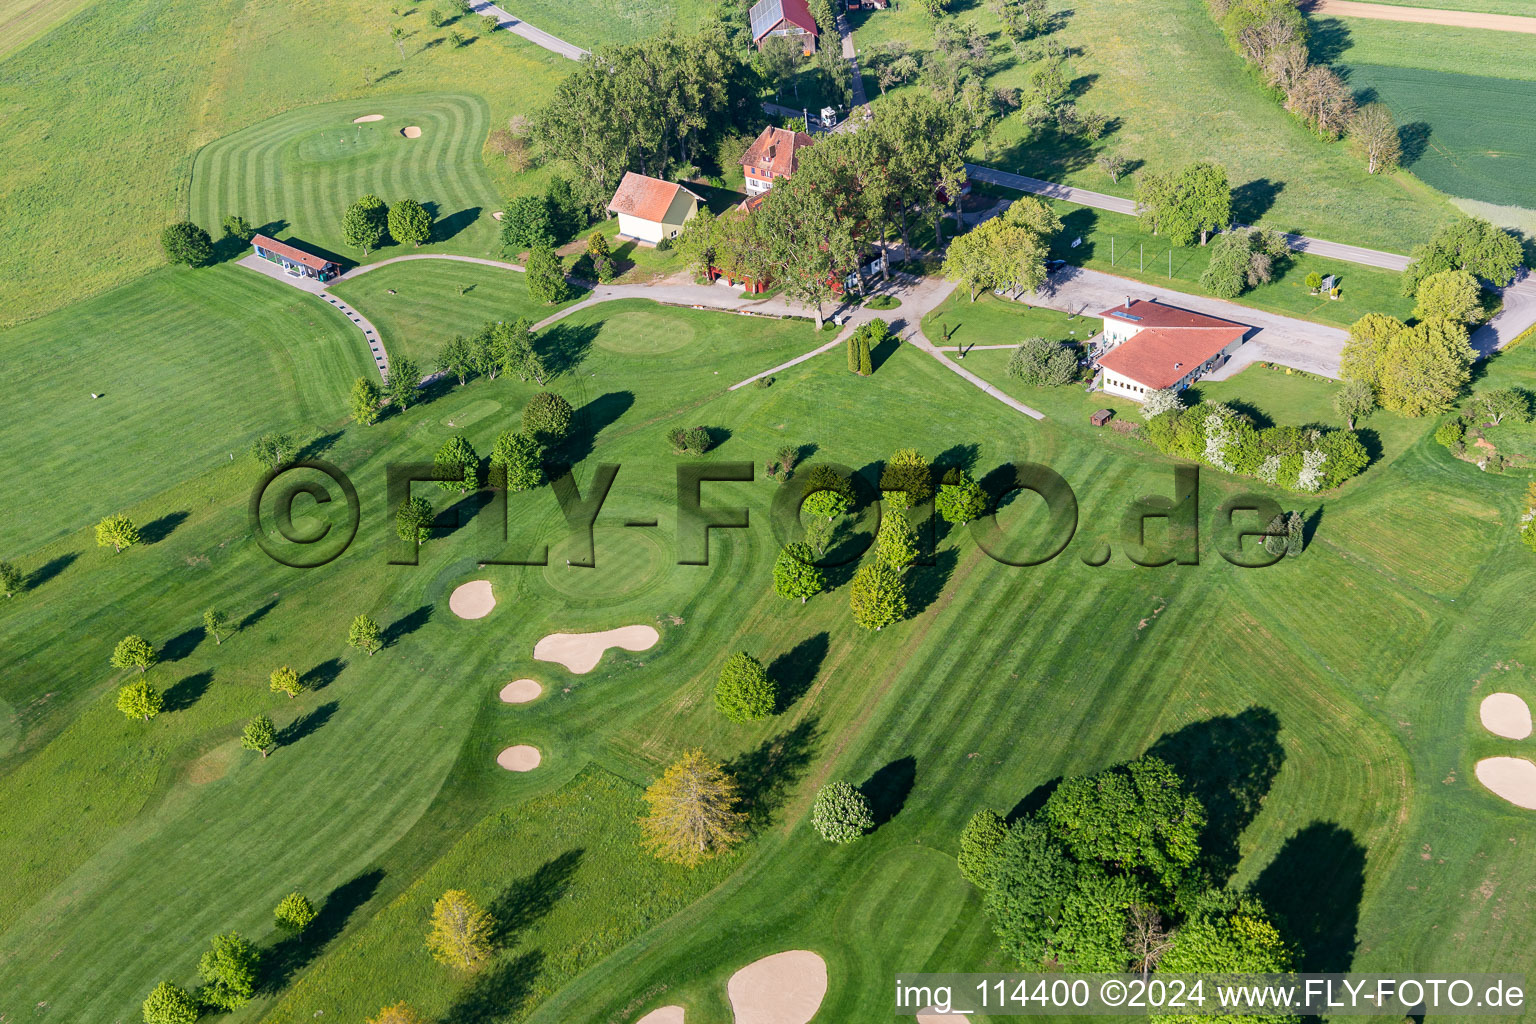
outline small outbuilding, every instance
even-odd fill
[[[288,274],[298,277],[305,277],[325,282],[337,276],[341,270],[338,264],[288,243],[282,242],[258,233],[251,241],[256,256],[283,267]]]
[[[1091,424],[1096,427],[1102,427],[1113,417],[1114,413],[1112,409],[1100,409],[1092,414],[1090,418]]]
[[[688,220],[695,216],[701,197],[680,185],[633,172],[626,172],[607,209],[619,216],[619,236],[654,245],[664,239],[675,239]]]

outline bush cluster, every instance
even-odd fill
[[[1145,431],[1153,445],[1166,454],[1202,462],[1227,472],[1248,476],[1291,490],[1308,493],[1331,489],[1361,472],[1369,462],[1369,454],[1353,430],[1282,426],[1258,429],[1249,417],[1225,405],[1205,402],[1186,409],[1171,409],[1151,418]]]
[[[696,426],[688,428],[675,428],[668,432],[667,438],[676,454],[701,455],[708,451],[712,443],[711,437],[708,427]]]

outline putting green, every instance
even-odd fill
[[[605,603],[653,590],[665,580],[671,567],[669,557],[661,542],[644,528],[598,526],[594,530],[595,566],[591,568],[566,565],[566,559],[578,555],[578,547],[568,538],[550,545],[549,563],[542,571],[543,580],[556,593],[575,602]]]
[[[367,124],[328,128],[317,131],[300,139],[296,148],[297,159],[301,162],[315,164],[362,157],[368,155],[387,141],[386,130],[375,124]]]
[[[499,411],[502,407],[500,402],[487,399],[477,399],[466,402],[455,411],[442,417],[438,422],[451,432],[463,429]]]

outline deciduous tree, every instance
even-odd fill
[[[812,562],[814,556],[807,544],[803,542],[792,542],[781,549],[775,561],[773,569],[773,583],[776,594],[788,600],[798,599],[803,603],[823,590],[825,586],[825,577],[821,569]]]
[[[876,559],[898,572],[903,572],[915,561],[919,554],[918,537],[915,529],[908,520],[905,512],[894,510],[882,517],[875,539],[874,548]]]
[[[549,245],[537,245],[531,250],[525,273],[529,294],[537,301],[549,304],[564,301],[568,295],[568,286],[564,276],[560,258]]]
[[[1503,419],[1509,418],[1514,422],[1525,423],[1531,420],[1531,397],[1529,393],[1519,388],[1509,387],[1492,389],[1479,392],[1474,395],[1476,407],[1496,425],[1502,423]]]
[[[1410,416],[1420,416],[1450,408],[1470,379],[1470,367],[1475,358],[1465,326],[1445,320],[1431,320],[1400,331],[1387,344],[1380,359],[1377,389],[1382,406]]]
[[[740,799],[736,781],[720,764],[707,757],[701,749],[686,753],[643,793],[649,812],[640,822],[646,847],[661,859],[691,867],[727,851],[746,836],[746,815],[737,809]]]
[[[175,983],[168,981],[161,981],[145,1000],[142,1006],[142,1014],[145,1024],[196,1024],[202,1010],[192,995]]]
[[[394,407],[403,414],[418,399],[418,390],[422,377],[421,369],[414,360],[406,357],[398,357],[390,361],[384,388],[385,393]]]
[[[772,714],[777,703],[777,689],[759,660],[744,651],[730,656],[722,668],[714,693],[716,708],[731,721],[741,723],[759,720]]]
[[[388,233],[397,242],[415,247],[430,241],[433,229],[433,215],[415,199],[406,198],[398,201],[388,209],[387,220]]]
[[[343,238],[346,244],[359,248],[365,256],[373,249],[378,248],[388,237],[388,207],[380,197],[370,193],[359,198],[345,211],[342,222]]]
[[[310,901],[300,892],[294,891],[283,898],[274,909],[275,923],[279,929],[294,935],[302,933],[316,917],[317,913]]]
[[[1041,337],[1033,337],[1026,340],[1015,349],[1006,368],[1008,376],[1038,387],[1059,386],[1073,382],[1078,376],[1078,361],[1074,350]]]
[[[444,442],[436,454],[434,461],[434,473],[438,478],[438,487],[443,490],[464,493],[474,490],[479,486],[479,457],[465,435],[455,435]]]
[[[1402,321],[1384,314],[1368,313],[1350,326],[1348,339],[1341,353],[1341,375],[1343,379],[1363,381],[1375,390],[1379,381],[1381,359],[1388,343],[1407,327]]]
[[[1422,280],[1415,293],[1416,303],[1413,315],[1418,320],[1442,319],[1461,323],[1472,324],[1482,319],[1481,291],[1477,280],[1465,270],[1451,269],[1429,275]]]
[[[961,833],[957,861],[961,874],[974,885],[984,889],[987,885],[998,850],[1007,834],[1007,824],[997,812],[989,808],[984,808],[973,815]]]
[[[837,780],[825,785],[819,790],[813,804],[811,821],[814,828],[828,842],[843,845],[856,841],[875,827],[875,820],[867,797],[847,781]]]
[[[1420,283],[1430,275],[1449,269],[1459,269],[1500,286],[1508,285],[1522,265],[1524,254],[1519,241],[1507,231],[1481,218],[1464,217],[1441,226],[1429,241],[1413,250],[1411,263],[1403,276],[1404,295],[1416,295]]]
[[[380,412],[380,405],[382,396],[380,385],[366,377],[357,377],[349,394],[349,409],[352,419],[357,423],[364,426],[370,426],[377,422]]]
[[[434,515],[431,504],[421,497],[409,497],[400,503],[396,516],[397,534],[401,540],[408,541],[419,548],[420,544],[429,539]]]
[[[207,231],[190,222],[179,222],[167,226],[161,231],[160,241],[167,258],[174,264],[182,264],[194,267],[206,266],[213,261],[212,241]]]
[[[24,588],[26,579],[23,573],[13,564],[9,562],[0,562],[0,592],[4,593],[7,598],[12,598]]]
[[[987,498],[985,491],[963,470],[952,470],[945,478],[938,490],[935,500],[935,509],[947,522],[957,525],[964,525],[982,516],[986,512]]]
[[[270,717],[262,713],[247,723],[242,731],[241,744],[244,749],[260,752],[263,758],[267,757],[276,743],[277,737],[276,728]]]
[[[270,691],[283,693],[291,699],[307,689],[296,671],[285,665],[272,672],[270,678]]]
[[[904,618],[907,612],[907,598],[900,574],[882,562],[863,566],[855,572],[850,585],[850,606],[855,623],[861,628],[877,631]]]
[[[123,549],[137,544],[140,539],[139,531],[130,517],[120,513],[107,516],[97,524],[95,532],[98,546],[112,546],[115,553],[120,553]]]
[[[1397,169],[1401,156],[1401,142],[1398,128],[1390,112],[1384,104],[1373,102],[1360,107],[1355,113],[1349,125],[1349,137],[1366,159],[1368,174],[1387,173]]]
[[[543,485],[544,473],[542,463],[542,449],[534,439],[520,432],[506,431],[498,436],[490,456],[491,467],[500,467],[504,475],[503,482],[508,491],[521,492]]]
[[[572,406],[561,396],[552,392],[542,391],[533,396],[524,408],[521,419],[522,433],[532,438],[546,449],[559,445],[566,439],[570,432],[573,415]]]
[[[204,953],[199,962],[199,972],[204,982],[201,995],[204,1002],[219,1009],[233,1010],[247,1002],[254,993],[260,954],[255,946],[235,931],[214,937],[212,948]]]
[[[347,639],[348,645],[363,651],[372,656],[382,645],[380,624],[368,614],[358,614],[350,624]]]
[[[154,648],[141,635],[131,634],[121,639],[116,646],[110,660],[113,666],[122,669],[137,668],[141,674],[157,662],[158,656]]]
[[[157,715],[163,708],[163,697],[158,690],[145,679],[141,678],[131,682],[120,689],[117,699],[117,707],[127,717],[148,721]]]
[[[1346,379],[1333,398],[1334,409],[1345,419],[1349,429],[1354,429],[1357,421],[1368,415],[1376,406],[1376,400],[1373,388],[1367,381],[1359,379]]]
[[[266,432],[256,438],[251,445],[250,454],[252,459],[268,469],[275,469],[292,461],[298,449],[297,443],[290,434],[279,432]]]

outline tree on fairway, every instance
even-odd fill
[[[822,463],[811,466],[805,482],[805,498],[801,509],[805,514],[828,520],[847,513],[852,509],[854,495],[851,483],[829,466]]]
[[[213,258],[212,241],[207,231],[190,222],[180,222],[169,225],[162,230],[160,240],[167,257],[173,264],[182,264],[194,267],[209,265]]]
[[[402,501],[397,510],[396,520],[397,534],[401,540],[412,542],[417,547],[429,538],[434,515],[431,504],[423,498],[411,497]]]
[[[437,482],[439,488],[445,491],[455,491],[466,493],[477,488],[479,484],[479,458],[465,435],[455,435],[444,442],[434,458],[434,474],[440,478]]]
[[[419,384],[423,375],[418,365],[412,359],[402,357],[390,360],[387,378],[384,387],[384,391],[390,401],[399,412],[403,413],[417,400]]]
[[[260,752],[263,758],[267,757],[276,743],[277,735],[274,723],[267,714],[261,714],[247,723],[243,730],[241,740],[244,749]]]
[[[203,615],[203,621],[206,632],[215,639],[216,645],[220,645],[222,641],[222,631],[227,621],[227,614],[215,608],[208,608]]]
[[[907,600],[900,574],[882,561],[859,568],[852,578],[850,590],[850,606],[855,623],[862,628],[877,631],[904,618],[907,612]]]
[[[1416,303],[1413,315],[1416,320],[1441,319],[1470,324],[1482,319],[1481,289],[1475,277],[1463,270],[1451,269],[1432,274],[1424,278],[1415,293]]]
[[[257,231],[242,216],[235,214],[225,215],[222,221],[222,229],[225,235],[236,239],[249,245]]]
[[[437,358],[437,366],[440,371],[458,378],[460,386],[466,384],[469,375],[474,371],[477,360],[477,352],[471,341],[462,335],[456,335],[443,344]]]
[[[932,470],[926,458],[914,448],[898,449],[883,467],[880,480],[881,500],[891,509],[899,511],[915,507],[924,503],[933,495]]]
[[[550,245],[537,245],[531,251],[525,269],[525,278],[530,296],[537,301],[547,304],[554,304],[565,300],[568,295],[568,286],[564,276],[560,258]]]
[[[825,578],[821,569],[812,563],[813,553],[805,542],[792,542],[781,549],[773,567],[773,583],[776,594],[788,600],[798,599],[803,603],[823,590],[825,586]]]
[[[25,576],[14,564],[7,562],[0,562],[0,592],[4,593],[7,598],[12,598],[25,587]]]
[[[388,236],[388,208],[382,199],[371,193],[358,198],[345,212],[342,224],[343,239],[347,244],[359,248],[365,256],[381,244]]]
[[[493,447],[490,457],[491,467],[501,467],[505,478],[503,482],[507,490],[514,492],[526,491],[542,485],[544,481],[544,473],[542,465],[542,449],[534,439],[520,432],[506,431],[499,435]]]
[[[997,812],[989,808],[984,808],[973,815],[961,833],[957,861],[961,874],[973,884],[984,889],[987,884],[997,852],[1007,834],[1007,823]]]
[[[817,792],[812,811],[812,825],[826,841],[840,845],[854,842],[876,826],[868,799],[857,789],[846,781],[838,780],[825,785]]]
[[[270,677],[270,691],[275,692],[280,692],[292,699],[307,688],[295,670],[285,665],[273,671]]]
[[[1474,397],[1476,408],[1494,424],[1500,424],[1506,417],[1515,422],[1525,423],[1531,420],[1531,395],[1524,390],[1512,387],[1492,389],[1476,393]]]
[[[1470,379],[1470,366],[1475,359],[1466,328],[1461,324],[1443,320],[1430,320],[1398,332],[1387,344],[1382,353],[1378,373],[1377,388],[1381,405],[1409,416],[1420,416],[1450,408]]]
[[[962,526],[978,518],[985,513],[987,505],[987,493],[963,470],[955,470],[947,474],[938,491],[935,501],[935,509],[948,523]]]
[[[116,646],[109,662],[114,666],[121,669],[136,668],[141,674],[154,665],[158,659],[156,651],[141,635],[131,634],[124,637]]]
[[[422,1017],[403,1000],[389,1006],[382,1007],[376,1016],[367,1020],[365,1024],[427,1024],[426,1019]],[[498,19],[494,16],[487,16],[482,20],[495,23]]]
[[[1387,173],[1397,169],[1401,156],[1401,145],[1399,129],[1385,105],[1380,103],[1370,103],[1359,107],[1350,123],[1348,131],[1349,137],[1366,159],[1369,174]]]
[[[904,512],[894,510],[882,517],[874,543],[875,554],[878,560],[898,572],[902,572],[914,562],[919,554],[917,533]]]
[[[253,442],[250,450],[251,458],[268,469],[275,469],[292,461],[298,449],[298,445],[290,434],[278,432],[269,432],[261,435]]]
[[[523,410],[521,421],[522,432],[547,449],[557,446],[568,437],[572,423],[573,411],[568,401],[559,395],[544,390],[533,396]]]
[[[742,723],[759,720],[772,714],[776,706],[777,690],[760,661],[746,652],[741,652],[731,656],[722,668],[715,690],[715,705],[732,722]]]
[[[317,913],[310,901],[301,892],[295,891],[284,897],[274,909],[274,916],[277,927],[286,932],[296,935],[301,933],[316,917]]]
[[[479,907],[467,892],[455,889],[447,891],[434,902],[426,945],[436,960],[464,974],[476,971],[488,961],[493,951],[491,937],[495,926],[491,916]]]
[[[204,1002],[218,1009],[233,1010],[247,1002],[254,992],[260,955],[256,947],[236,932],[214,937],[212,948],[203,954],[199,962],[199,972],[204,982],[201,995]]]
[[[382,646],[380,623],[366,614],[360,614],[354,618],[349,627],[347,641],[349,646],[362,650],[371,656]]]
[[[736,781],[722,766],[697,749],[686,753],[643,793],[649,812],[640,820],[644,845],[660,859],[692,867],[724,852],[746,837],[746,814],[736,809],[740,798]]]
[[[1368,313],[1350,326],[1348,339],[1341,353],[1341,375],[1344,380],[1360,380],[1375,388],[1379,381],[1382,356],[1389,342],[1407,327],[1402,321],[1384,314]]]
[[[382,396],[379,384],[366,377],[357,377],[349,395],[349,409],[352,419],[360,425],[370,426],[377,422],[380,412],[380,405]]]
[[[1357,421],[1368,415],[1376,406],[1375,394],[1370,384],[1365,381],[1357,379],[1346,379],[1333,397],[1334,408],[1339,415],[1345,419],[1349,429],[1354,429]]]
[[[387,220],[387,228],[390,236],[399,243],[411,245],[415,247],[430,241],[433,228],[433,215],[416,200],[407,198],[398,201],[388,209]]]
[[[202,1010],[194,997],[183,988],[170,981],[162,981],[143,1002],[142,1009],[144,1024],[196,1024]]]
[[[96,526],[96,539],[99,547],[112,546],[116,553],[139,542],[140,537],[136,524],[125,514],[112,514],[101,520]]]
[[[145,679],[141,678],[121,687],[117,699],[117,707],[127,717],[148,721],[157,715],[163,708],[163,697],[158,690]]]

